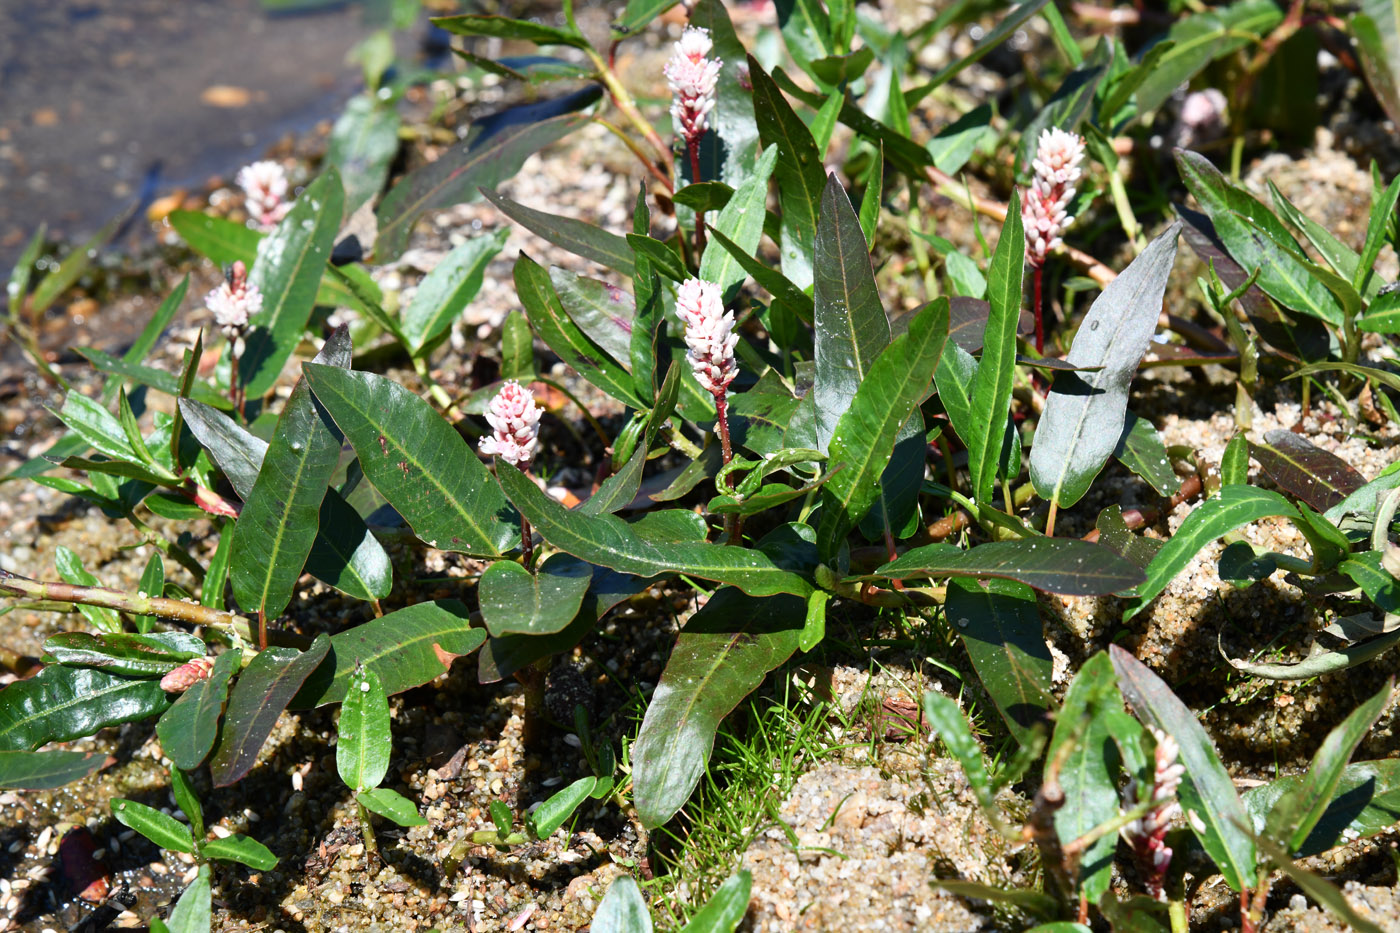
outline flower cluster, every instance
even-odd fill
[[[178,667],[164,675],[160,682],[161,689],[168,693],[182,693],[198,682],[208,678],[214,666],[213,659],[206,657],[200,657],[192,660]]]
[[[1129,783],[1127,795],[1131,807],[1150,801],[1152,809],[1123,828],[1122,835],[1132,848],[1148,892],[1159,900],[1165,899],[1164,884],[1173,851],[1164,841],[1171,822],[1181,811],[1176,799],[1176,793],[1184,774],[1184,766],[1177,761],[1179,749],[1174,739],[1155,728],[1149,727],[1156,742],[1153,780],[1145,797],[1135,781]]]
[[[673,95],[672,114],[677,132],[685,138],[688,146],[696,147],[708,124],[708,116],[715,105],[716,86],[722,62],[707,58],[713,46],[708,30],[688,25],[676,43],[673,56],[664,67],[664,72]]]
[[[482,439],[478,447],[483,455],[495,455],[523,470],[528,468],[536,452],[538,441],[539,421],[543,411],[535,402],[533,396],[515,380],[508,380],[489,404],[485,416],[494,433]]]
[[[738,372],[734,352],[739,336],[733,331],[735,322],[733,314],[725,312],[719,285],[691,277],[678,288],[676,311],[685,326],[685,341],[688,348],[687,359],[702,387],[718,397],[723,394]]]
[[[243,262],[237,261],[229,268],[225,281],[206,296],[205,303],[225,336],[231,341],[236,340],[246,329],[250,319],[262,310],[263,299],[257,286],[248,281],[246,268]]]
[[[290,203],[287,199],[288,183],[285,171],[279,163],[269,160],[253,162],[239,171],[236,180],[245,193],[247,211],[260,228],[268,231],[284,218],[290,208]]]
[[[1063,232],[1074,222],[1067,212],[1076,192],[1075,184],[1082,175],[1080,165],[1084,155],[1084,140],[1075,134],[1056,128],[1043,130],[1039,139],[1037,154],[1033,161],[1034,177],[1031,186],[1022,192],[1022,217],[1026,242],[1026,260],[1033,268],[1043,266],[1049,252],[1061,245]]]

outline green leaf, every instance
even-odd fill
[[[205,578],[200,585],[200,605],[223,611],[226,607],[225,593],[232,545],[233,521],[223,520],[217,522],[219,536],[215,552],[208,565]]]
[[[722,182],[714,181],[707,181],[690,184],[674,193],[672,200],[676,203],[697,211],[709,212],[721,210],[734,195],[734,189]]]
[[[288,708],[300,710],[343,701],[357,663],[376,675],[387,695],[394,695],[429,682],[446,672],[454,659],[474,652],[487,639],[485,628],[470,626],[470,613],[462,603],[453,599],[441,599],[405,607],[332,636],[330,640],[330,653],[292,699]]]
[[[836,177],[829,175],[822,199],[816,239],[814,283],[816,374],[812,392],[815,401],[818,448],[825,452],[840,420],[877,357],[890,341],[890,327],[880,299],[864,237],[852,205]]]
[[[1123,435],[1129,389],[1133,376],[1149,346],[1159,318],[1167,280],[1175,261],[1180,224],[1175,224],[1154,240],[1095,300],[1078,331],[1065,361],[1077,367],[1102,367],[1096,372],[1058,372],[1039,423],[1030,458],[1030,476],[1038,494],[1063,508],[1075,504],[1085,494]]]
[[[1129,588],[1142,582],[1143,574],[1133,565],[1105,547],[1076,539],[1054,538],[1028,538],[1020,540],[988,543],[966,550],[942,542],[914,548],[870,574],[855,579],[885,578],[893,579],[958,577],[1007,579],[1020,582],[1039,590],[1067,595],[1102,595]]]
[[[498,461],[497,470],[502,489],[535,529],[553,546],[585,561],[643,577],[677,573],[734,585],[755,597],[789,593],[805,598],[813,588],[802,576],[778,566],[761,551],[699,542],[658,545],[642,539],[625,522],[613,515],[587,516],[577,511],[569,511],[543,493],[528,476],[512,466]]]
[[[565,554],[554,554],[533,573],[517,563],[507,560],[494,562],[483,572],[478,585],[481,612],[489,634],[498,637],[510,634],[553,634],[567,627],[577,614],[592,577],[592,566]]]
[[[492,190],[483,188],[480,192],[509,218],[547,241],[576,255],[592,261],[626,276],[633,276],[635,269],[633,253],[625,238],[583,221],[532,209]]]
[[[1018,147],[1016,163],[1018,179],[1023,184],[1029,183],[1034,174],[1033,162],[1042,131],[1053,127],[1073,133],[1089,113],[1099,85],[1108,72],[1113,56],[1113,47],[1106,37],[1100,39],[1093,51],[1081,66],[1068,74],[1052,96],[1030,121],[1022,132]]]
[[[1170,457],[1159,434],[1150,421],[1139,417],[1130,411],[1126,411],[1124,425],[1113,454],[1122,464],[1149,484],[1161,496],[1171,496],[1180,488],[1180,481],[1173,469]]]
[[[30,300],[30,310],[35,315],[41,315],[70,287],[82,276],[96,256],[98,249],[107,243],[125,218],[118,216],[108,223],[88,240],[74,249],[36,285]]]
[[[751,255],[757,250],[763,231],[769,181],[778,157],[777,146],[768,146],[762,153],[748,178],[736,190],[734,195],[720,212],[713,226],[732,240],[740,249]],[[726,303],[733,300],[745,280],[745,270],[726,249],[707,250],[702,257],[699,268],[699,279],[719,284]]]
[[[105,727],[144,719],[162,712],[171,704],[157,680],[125,678],[95,669],[49,665],[32,678],[15,682],[0,690],[0,751],[34,750],[50,742],[84,738]]]
[[[781,212],[781,267],[783,276],[801,291],[814,283],[815,238],[826,180],[821,154],[808,127],[795,112],[772,79],[751,55],[748,64],[753,91],[753,105],[761,143],[765,147],[777,145],[780,157],[775,169]]]
[[[1147,579],[1137,590],[1134,598],[1130,601],[1125,618],[1132,618],[1162,592],[1175,576],[1185,568],[1200,550],[1216,539],[1239,527],[1267,517],[1280,516],[1296,519],[1297,511],[1284,497],[1273,491],[1244,486],[1229,486],[1222,488],[1220,497],[1207,500],[1196,506],[1146,570]]]
[[[1365,484],[1364,478],[1352,467],[1336,455],[1317,447],[1299,435],[1287,430],[1277,429],[1266,432],[1264,444],[1249,444],[1251,455],[1281,488],[1324,512],[1338,504]]]
[[[1046,752],[1046,779],[1052,777],[1052,762],[1058,764],[1058,779],[1065,796],[1065,805],[1054,812],[1056,832],[1063,843],[1078,839],[1099,825],[1119,815],[1117,777],[1118,753],[1105,715],[1123,708],[1123,698],[1118,689],[1113,665],[1108,656],[1098,652],[1083,665],[1071,683],[1056,718],[1055,728]],[[1079,867],[1079,894],[1095,904],[1106,891],[1111,880],[1113,857],[1118,840],[1115,834],[1105,834],[1084,851]],[[1070,751],[1062,751],[1068,743]]]
[[[1195,712],[1188,708],[1158,676],[1118,645],[1112,645],[1108,650],[1125,699],[1139,717],[1175,739],[1180,747],[1180,758],[1186,773],[1179,791],[1179,800],[1191,823],[1205,826],[1203,831],[1192,826],[1193,831],[1232,889],[1238,891],[1255,886],[1258,858],[1253,839],[1247,831],[1247,816],[1230,778]]]
[[[432,19],[434,25],[450,33],[466,36],[480,36],[527,41],[540,45],[564,45],[582,49],[590,48],[586,39],[575,31],[556,28],[532,21],[511,19],[503,16],[466,14],[446,17],[436,17]]]
[[[526,817],[526,823],[537,840],[546,840],[569,818],[580,805],[590,797],[598,781],[595,776],[588,776],[577,780],[555,793]]]
[[[1012,210],[1008,213],[988,270],[988,295],[990,313],[983,336],[982,354],[968,392],[971,411],[975,413],[968,436],[962,438],[968,447],[973,498],[979,504],[990,504],[1006,438],[1012,385],[1014,376],[1016,331],[1021,309],[1024,256],[1024,236],[1020,212]]]
[[[1014,582],[994,580],[984,584],[974,581],[950,579],[947,589],[946,615],[960,636],[977,675],[1016,740],[1026,745],[1036,724],[1042,720],[1051,700],[1051,678],[1053,662],[1044,636],[1035,597],[1030,588]]]
[[[345,184],[345,214],[352,215],[360,207],[374,198],[382,190],[399,147],[399,128],[402,121],[393,105],[380,103],[373,95],[366,93],[350,98],[333,128],[327,146],[326,161],[337,168]]]
[[[619,38],[634,35],[654,19],[677,4],[680,0],[628,0],[622,16],[611,25],[615,35]]]
[[[625,370],[632,369],[631,342],[635,313],[633,298],[617,287],[602,281],[581,276],[559,267],[550,267],[549,276],[560,304],[572,323]]]
[[[317,668],[330,649],[330,638],[321,633],[304,653],[284,648],[270,647],[260,652],[244,670],[231,693],[220,740],[210,766],[215,787],[228,786],[242,779],[254,766],[259,752],[282,712],[310,674]]]
[[[196,791],[188,775],[180,767],[170,769],[171,793],[180,809],[186,816],[189,822],[191,835],[196,842],[205,838],[206,832],[203,810]]]
[[[209,933],[212,925],[212,900],[210,876],[211,872],[209,865],[201,865],[198,870],[195,881],[190,884],[182,894],[167,921],[161,924],[165,929],[165,933]],[[154,925],[160,921],[152,920],[152,933],[161,933]]]
[[[1384,929],[1379,925],[1359,915],[1341,891],[1329,881],[1293,862],[1287,851],[1266,837],[1258,837],[1255,841],[1264,855],[1305,893],[1345,924],[1346,928],[1362,933],[1384,933]]]
[[[1234,211],[1213,216],[1217,230],[1233,258],[1247,269],[1259,268],[1260,272],[1257,282],[1260,288],[1287,308],[1341,327],[1346,313],[1343,304],[1328,286],[1325,277],[1318,274],[1320,270],[1302,255],[1291,242],[1280,241],[1254,220]]]
[[[282,411],[258,473],[234,529],[230,574],[235,598],[244,611],[277,618],[290,601],[318,533],[322,502],[339,458],[342,438],[330,415],[315,400],[305,379],[298,380]],[[342,326],[329,337],[314,362],[344,369],[350,365],[351,349],[348,331]]]
[[[514,275],[518,296],[536,333],[563,361],[596,387],[629,407],[640,409],[648,408],[635,393],[632,379],[626,368],[584,333],[565,313],[547,271],[522,252],[514,265]]]
[[[28,286],[37,261],[44,246],[47,232],[46,224],[41,223],[20,255],[12,269],[6,287],[8,316],[15,320],[20,313],[28,295]]]
[[[178,377],[174,374],[122,358],[116,358],[94,348],[78,347],[73,349],[97,369],[172,396],[179,395]],[[190,394],[203,403],[217,408],[231,409],[232,404],[225,395],[216,391],[206,383],[196,381]],[[121,385],[120,380],[112,380],[108,385]]]
[[[1400,121],[1400,73],[1396,62],[1400,59],[1400,19],[1391,0],[1362,0],[1359,13],[1352,16],[1349,26],[1356,43],[1363,72],[1375,95],[1392,121]]]
[[[1282,20],[1283,12],[1273,0],[1241,0],[1229,6],[1193,14],[1177,21],[1164,38],[1175,43],[1170,52],[1161,57],[1154,71],[1144,81],[1137,91],[1138,107],[1143,111],[1157,109],[1179,86],[1187,82],[1211,62],[1231,52],[1248,46],[1274,29]]]
[[[1356,763],[1345,766],[1332,792],[1332,797],[1317,823],[1301,844],[1289,847],[1296,857],[1310,857],[1359,838],[1364,838],[1391,830],[1400,818],[1400,758]],[[1250,813],[1256,832],[1262,832],[1268,815],[1282,797],[1297,792],[1306,776],[1294,774],[1248,790],[1243,795],[1244,807]]]
[[[44,661],[75,667],[99,668],[118,675],[136,677],[159,677],[188,661],[205,654],[205,644],[199,637],[181,632],[168,632],[144,635],[119,632],[97,635],[81,632],[65,632],[50,637],[44,643]],[[147,595],[159,596],[164,589],[157,589]]]
[[[787,596],[758,600],[730,588],[718,590],[683,628],[649,705],[632,752],[635,807],[644,826],[661,826],[683,806],[703,774],[720,721],[772,671],[796,650],[806,614],[806,600]]]
[[[649,912],[640,890],[634,879],[628,875],[621,875],[614,880],[600,903],[589,927],[590,933],[652,933],[653,927]]]
[[[682,282],[691,276],[679,254],[669,245],[644,235],[629,233],[625,238],[640,263],[642,257],[657,271],[676,282]]]
[[[1045,5],[1046,0],[1026,0],[1013,8],[993,29],[982,36],[970,53],[946,66],[925,85],[910,94],[912,104],[949,80],[996,48]]]
[[[1375,283],[1374,266],[1395,216],[1396,205],[1400,198],[1400,176],[1391,182],[1381,194],[1373,196],[1373,205],[1368,224],[1366,238],[1352,283],[1358,292],[1368,291],[1368,284]],[[1391,1],[1392,24],[1400,31],[1400,13]],[[1393,39],[1393,47],[1400,49],[1400,33]]]
[[[235,647],[225,651],[216,658],[209,677],[194,684],[183,693],[158,721],[156,731],[164,752],[179,769],[193,771],[201,765],[212,749],[218,733],[218,725],[232,676],[240,668],[241,650]]]
[[[1247,485],[1248,481],[1249,457],[1250,445],[1245,434],[1240,432],[1233,436],[1227,444],[1222,456],[1219,472],[1222,486]]]
[[[985,138],[996,135],[991,128],[992,111],[990,105],[984,104],[970,111],[942,129],[925,144],[936,168],[947,174],[954,175],[961,171],[978,146]]]
[[[140,833],[160,848],[190,854],[195,853],[195,844],[190,829],[168,814],[138,802],[122,798],[116,798],[111,801],[112,814],[119,823]]]
[[[940,739],[947,751],[962,768],[974,797],[987,818],[996,825],[1001,822],[1000,812],[995,801],[995,792],[983,756],[982,748],[974,737],[962,712],[955,700],[935,691],[924,693],[923,712],[932,732]]]
[[[8,790],[44,790],[55,789],[86,777],[105,767],[111,761],[105,752],[83,752],[56,750],[46,751],[10,751],[0,751],[0,788]]]
[[[1333,269],[1348,279],[1355,279],[1360,258],[1357,253],[1338,239],[1324,227],[1311,219],[1288,200],[1269,178],[1268,183],[1273,203],[1284,219],[1305,236],[1308,240]]]
[[[238,380],[251,399],[262,396],[276,383],[283,366],[303,337],[341,221],[345,197],[338,172],[332,167],[306,188],[274,231],[257,246],[257,257],[249,272],[249,284],[256,286],[264,297],[263,309],[249,320],[250,326],[239,361]]]
[[[358,794],[356,799],[369,811],[390,820],[400,826],[407,827],[428,825],[428,821],[419,814],[416,806],[412,801],[390,788],[379,787],[364,791]]]
[[[1363,316],[1356,321],[1357,328],[1364,331],[1391,334],[1400,333],[1400,292],[1391,292],[1380,296],[1370,304]]]
[[[471,237],[448,253],[421,282],[408,306],[402,313],[401,326],[410,354],[417,357],[438,341],[479,292],[487,265],[503,249],[509,230],[501,229],[492,234]]]
[[[930,304],[913,319],[907,332],[890,343],[870,365],[863,380],[857,386],[848,409],[839,417],[829,443],[829,469],[834,471],[824,488],[822,518],[818,530],[818,547],[825,560],[834,558],[848,531],[859,523],[885,489],[881,479],[894,451],[897,435],[928,392],[946,341],[949,305],[945,299]],[[919,480],[923,478],[922,455],[919,459]],[[922,430],[917,438],[922,453]]]
[[[437,549],[497,557],[520,533],[496,482],[458,432],[426,402],[393,381],[379,375],[308,363],[302,369],[312,390],[355,449],[366,478],[396,508],[420,539]]]
[[[138,587],[138,595],[156,596],[163,594],[165,582],[164,564],[158,551],[152,553],[143,571]],[[155,625],[155,615],[133,615],[133,621],[139,633],[144,634],[150,631]],[[149,499],[146,504],[150,507],[151,503]]]
[[[259,871],[269,871],[276,867],[279,860],[264,844],[241,834],[236,834],[223,838],[216,838],[200,844],[200,854],[203,858],[237,862]]]
[[[481,188],[493,188],[514,175],[529,156],[586,124],[590,117],[558,109],[576,110],[589,105],[601,95],[601,89],[594,85],[561,101],[547,102],[558,115],[534,121],[525,120],[508,124],[489,134],[478,132],[461,145],[443,154],[435,161],[414,170],[397,182],[381,202],[376,211],[379,227],[374,249],[375,260],[380,263],[392,261],[404,252],[414,224],[426,211],[474,199]]]
[[[1351,542],[1342,531],[1303,502],[1296,504],[1300,517],[1293,522],[1307,539],[1313,554],[1313,566],[1315,572],[1323,572],[1336,566],[1350,554],[1352,546]]]
[[[514,309],[507,316],[502,327],[502,365],[501,374],[503,379],[515,379],[524,383],[533,381],[536,371],[533,347],[533,333],[523,313]]]
[[[702,908],[694,914],[682,929],[680,933],[733,933],[745,916],[749,905],[752,883],[752,876],[749,870],[741,870],[726,880],[714,893]]]
[[[690,181],[721,181],[736,189],[751,175],[757,159],[759,134],[755,122],[753,101],[746,71],[746,50],[736,33],[723,0],[698,0],[690,9],[690,24],[709,30],[713,45],[711,58],[723,63],[716,87],[715,106],[709,117],[710,130],[702,141],[700,156],[701,177]],[[688,159],[677,159],[677,172],[689,170]]]
[[[125,432],[119,420],[100,404],[76,391],[71,391],[66,394],[63,406],[56,414],[61,421],[101,454],[119,461],[136,461],[137,457],[127,441]]]
[[[810,323],[814,317],[813,300],[781,273],[748,253],[721,232],[706,225],[714,243],[729,253],[746,273],[761,287],[792,310],[797,316]]]
[[[390,729],[390,713],[384,688],[373,670],[358,668],[351,674],[343,700],[337,729],[336,764],[341,780],[357,794],[378,786],[387,772],[392,748]]]

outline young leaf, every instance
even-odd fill
[[[706,224],[714,243],[729,253],[756,283],[803,320],[811,323],[814,318],[813,299],[777,270],[746,252],[721,232]]]
[[[317,295],[318,287],[338,233],[344,206],[344,194],[338,173],[332,166],[304,190],[275,230],[258,244],[257,257],[249,273],[249,281],[265,296],[262,310],[250,319],[250,328],[239,361],[238,382],[245,387],[249,398],[258,398],[275,384],[284,365],[302,338]]]
[[[1034,592],[1025,585],[1010,581],[992,580],[985,583],[954,578],[947,586],[946,615],[960,636],[974,669],[1012,734],[1024,746],[1036,724],[1042,720],[1051,701],[1051,680],[1053,661],[1045,640]]]
[[[1169,274],[1175,260],[1179,222],[1155,239],[1096,299],[1076,335],[1066,361],[1078,367],[1102,367],[1096,372],[1058,373],[1047,401],[1030,455],[1030,476],[1038,494],[1064,507],[1075,504],[1084,494],[1115,448],[1123,430],[1130,383],[1155,331]]]
[[[1146,571],[1147,580],[1138,587],[1135,597],[1130,601],[1125,617],[1130,619],[1148,605],[1192,559],[1202,548],[1219,537],[1243,525],[1271,516],[1281,516],[1296,519],[1298,512],[1282,496],[1273,491],[1244,486],[1223,487],[1220,496],[1197,505],[1148,567]]]
[[[748,68],[753,90],[753,103],[761,144],[765,147],[777,146],[780,157],[775,171],[779,192],[782,249],[780,255],[782,275],[800,290],[812,285],[816,232],[826,179],[821,154],[807,125],[803,123],[771,78],[753,57],[748,57]]]
[[[613,881],[595,913],[589,928],[590,933],[652,933],[653,927],[649,912],[640,890],[632,876],[622,874]]]
[[[87,737],[105,727],[141,720],[164,711],[171,703],[155,679],[130,679],[94,669],[48,665],[33,677],[8,684],[0,693],[0,751],[33,751],[50,742],[70,740]]]
[[[356,793],[379,786],[387,772],[391,751],[390,714],[384,688],[373,671],[361,668],[352,673],[342,702],[336,750],[337,769],[342,781]]]
[[[555,793],[526,817],[526,823],[537,840],[546,840],[559,828],[592,793],[598,781],[597,777],[589,776],[577,780]]]
[[[104,751],[87,753],[61,750],[39,751],[12,751],[0,751],[0,788],[8,790],[45,790],[54,789],[81,779],[105,767],[113,761]]]
[[[230,696],[221,738],[210,765],[215,787],[228,786],[241,779],[251,770],[263,745],[281,713],[309,675],[315,670],[329,651],[330,639],[321,633],[304,653],[284,648],[270,647],[257,655],[240,676]]]
[[[445,334],[453,321],[476,296],[481,287],[486,267],[504,246],[509,230],[501,229],[491,234],[484,234],[467,239],[445,256],[421,282],[407,308],[402,313],[401,326],[410,356],[419,356]]]
[[[682,929],[680,933],[733,933],[747,913],[752,885],[752,874],[747,870],[741,870],[721,884],[704,906],[696,912]]]
[[[864,237],[852,205],[835,175],[829,176],[822,197],[816,240],[814,301],[816,334],[816,375],[812,393],[815,399],[818,446],[825,453],[841,416],[845,413],[873,363],[890,339],[890,326],[881,302]]]
[[[1108,650],[1125,699],[1139,717],[1174,738],[1180,746],[1180,758],[1186,773],[1179,792],[1180,803],[1189,816],[1194,813],[1192,829],[1233,890],[1252,888],[1256,882],[1257,854],[1253,839],[1247,830],[1247,816],[1232,782],[1196,714],[1185,705],[1158,676],[1121,647],[1113,644]],[[1195,828],[1198,820],[1205,830]]]
[[[164,752],[178,769],[193,771],[201,765],[212,749],[218,733],[218,724],[232,675],[238,669],[241,659],[241,649],[233,647],[218,656],[208,678],[198,681],[185,691],[157,723],[157,734]]]
[[[365,475],[424,542],[440,549],[496,558],[520,533],[503,495],[485,467],[461,437],[429,404],[385,376],[309,363],[304,366],[306,381],[354,448]]]
[[[198,870],[195,880],[183,892],[167,920],[161,924],[165,929],[165,933],[210,933],[212,921],[211,871],[209,865],[201,865]],[[162,933],[154,926],[161,921],[155,920],[152,924],[152,933]]]
[[[990,314],[983,336],[982,354],[968,392],[971,409],[976,415],[964,440],[968,448],[973,498],[978,503],[990,503],[1005,443],[1015,362],[1016,331],[1021,309],[1025,249],[1022,222],[1019,211],[1008,211],[988,272],[988,295]]]
[[[190,854],[195,853],[195,844],[190,829],[168,814],[132,800],[117,798],[111,801],[111,809],[118,822],[140,833],[160,848]]]
[[[488,567],[478,582],[480,608],[488,633],[497,637],[510,634],[553,634],[565,628],[576,616],[592,577],[591,565],[565,554],[552,555],[533,573],[511,560],[497,561]]]
[[[197,844],[206,834],[203,810],[191,781],[184,771],[177,767],[170,770],[171,791],[179,808],[187,817],[190,824],[190,831]]]
[[[234,834],[228,837],[211,839],[199,845],[200,854],[203,858],[237,862],[259,871],[269,871],[276,867],[279,859],[262,843],[241,834]]]
[[[592,261],[626,276],[633,276],[635,269],[633,251],[624,237],[579,220],[532,209],[490,189],[482,189],[481,193],[509,218],[539,236],[573,254]]]
[[[277,618],[289,602],[317,535],[321,505],[339,457],[342,437],[330,415],[317,403],[304,379],[297,382],[283,409],[255,481],[234,530],[230,573],[235,599],[246,612]],[[314,362],[344,369],[349,367],[351,352],[348,330],[343,325],[328,339]]]
[[[635,807],[643,824],[651,828],[665,823],[684,805],[704,772],[720,721],[775,668],[795,652],[806,614],[806,600],[788,596],[758,600],[731,588],[718,590],[682,630],[647,710],[632,753]]]
[[[1104,595],[1134,586],[1143,581],[1142,571],[1107,548],[1076,539],[1056,538],[1027,538],[1022,540],[986,543],[967,550],[944,543],[936,543],[912,549],[868,575],[856,579],[882,578],[893,579],[954,577],[995,578],[1017,581],[1043,591],[1072,595]]]
[[[206,569],[205,579],[200,583],[200,605],[223,611],[226,607],[225,588],[227,580],[232,544],[233,521],[222,520],[217,523],[218,531],[218,541],[215,552]]]
[[[727,236],[743,251],[751,255],[757,250],[763,231],[769,181],[778,157],[777,147],[770,145],[763,151],[751,173],[720,212],[713,226]],[[734,299],[745,279],[745,272],[741,264],[725,249],[705,250],[699,268],[699,278],[719,284],[725,303]]]
[[[356,798],[367,810],[390,820],[398,825],[406,828],[416,826],[428,825],[428,821],[419,814],[415,803],[388,787],[377,787],[359,793]]]

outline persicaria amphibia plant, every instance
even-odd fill
[[[1081,164],[1084,154],[1084,140],[1076,134],[1057,128],[1042,131],[1033,165],[1034,176],[1030,187],[1022,191],[1022,219],[1026,244],[1026,260],[1033,270],[1035,287],[1034,306],[1037,352],[1044,352],[1042,309],[1042,269],[1050,252],[1062,245],[1062,235],[1075,219],[1067,213],[1076,192],[1075,184],[1082,175]]]

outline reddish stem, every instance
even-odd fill
[[[714,393],[716,406],[718,431],[720,437],[723,463],[727,466],[732,460],[732,448],[727,416],[727,390],[723,388]],[[738,514],[730,513],[725,515],[725,527],[730,544],[738,544],[742,527],[742,519]],[[732,489],[735,484],[735,476],[731,473],[727,478],[727,484]]]
[[[532,541],[531,524],[522,514],[521,519],[521,542],[523,558],[523,564],[527,570],[533,570],[533,565],[534,551]]]
[[[1034,267],[1033,278],[1033,289],[1036,350],[1039,355],[1044,356],[1044,337],[1042,307],[1043,273],[1043,266],[1038,265]]]
[[[693,139],[687,138],[687,146],[692,174],[691,184],[697,183],[701,180],[700,173],[699,150],[700,140],[698,137]],[[704,211],[696,210],[695,245],[697,267],[705,246],[704,223]]]

